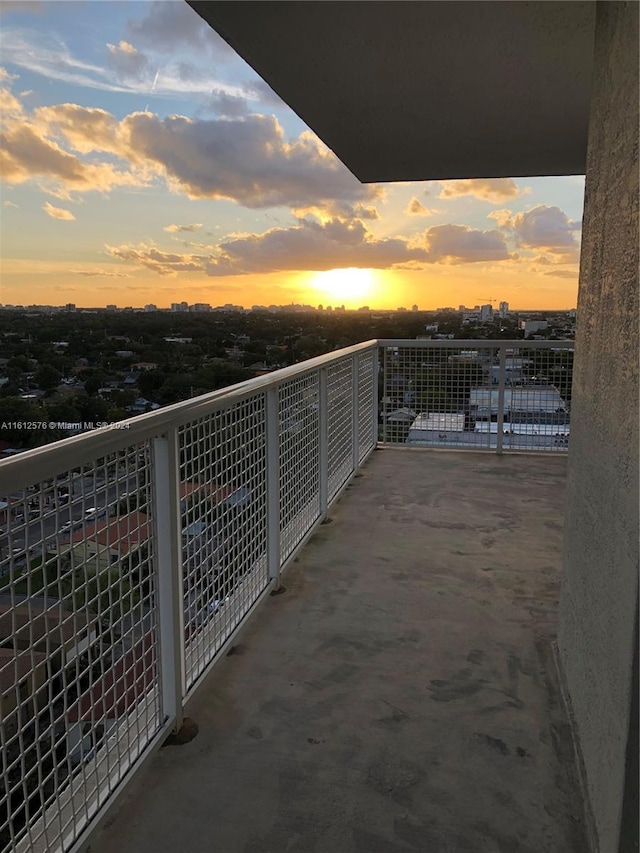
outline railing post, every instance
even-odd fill
[[[352,356],[352,460],[353,472],[356,473],[359,468],[359,403],[358,399],[359,389],[359,356],[356,354]]]
[[[497,439],[496,450],[497,454],[501,454],[503,450],[504,418],[504,406],[506,378],[506,346],[502,343],[499,347],[498,397],[497,416]],[[489,407],[491,411],[491,390],[490,392]],[[490,426],[489,424],[489,442],[490,440]]]
[[[154,503],[156,514],[156,547],[155,559],[157,567],[158,622],[160,645],[159,660],[161,672],[162,709],[167,718],[174,718],[176,732],[183,726],[183,697],[186,691],[184,635],[184,598],[182,570],[182,544],[179,497],[179,457],[177,429],[171,429],[167,433],[153,440]]]
[[[327,381],[327,367],[321,367],[319,373],[319,488],[320,514],[323,519],[326,515],[328,504],[328,468],[329,464],[328,451],[328,404]]]
[[[383,444],[387,444],[387,396],[388,374],[388,366],[387,362],[388,346],[383,346],[383,369],[382,392],[383,403],[382,407],[383,419]]]
[[[373,378],[374,385],[372,397],[372,405],[373,409],[372,414],[372,433],[373,447],[376,448],[378,441],[379,407],[379,377],[380,373],[379,352],[379,347],[377,343],[373,352],[374,363]]]
[[[266,424],[267,434],[266,438],[267,460],[267,552],[269,580],[275,582],[275,588],[279,589],[280,581],[281,555],[280,542],[280,448],[279,434],[280,430],[279,415],[279,388],[277,384],[268,388],[266,394]]]

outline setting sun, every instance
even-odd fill
[[[340,304],[344,303],[346,307],[356,307],[362,304],[362,300],[370,299],[376,295],[377,287],[377,271],[371,269],[353,268],[344,268],[325,271],[314,274],[308,285],[318,293]]]

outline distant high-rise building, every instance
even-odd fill
[[[481,322],[490,321],[493,317],[493,309],[491,304],[487,304],[480,307],[480,318]]]
[[[144,311],[147,313],[156,312],[158,307],[154,304],[148,304],[144,306]]]
[[[209,303],[196,303],[192,306],[191,310],[195,312],[202,313],[211,312],[211,307]]]
[[[110,311],[117,311],[117,305],[113,304],[107,304],[105,310]]]
[[[414,304],[412,307],[412,312],[417,312],[419,309],[417,304]]]
[[[75,312],[76,310],[76,305],[73,303],[67,303],[65,306],[65,310],[70,313]]]
[[[499,305],[499,315],[501,319],[507,318],[509,311],[509,305],[507,301],[502,301]]]

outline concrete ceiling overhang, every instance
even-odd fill
[[[337,2],[262,0],[258,2],[188,2],[303,120],[362,182],[584,174],[585,168],[595,22],[595,2],[496,2],[485,0]]]

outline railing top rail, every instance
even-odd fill
[[[372,339],[367,341],[310,359],[272,372],[264,376],[253,378],[201,396],[167,406],[159,410],[127,419],[127,428],[119,429],[112,425],[24,452],[12,458],[0,461],[0,494],[9,494],[22,488],[24,484],[49,479],[66,470],[72,469],[95,458],[100,458],[162,434],[169,430],[241,401],[255,393],[346,357],[377,347],[377,341]]]
[[[404,348],[414,347],[435,348],[493,349],[495,348],[504,349],[516,348],[521,349],[551,349],[555,348],[570,349],[574,347],[575,343],[573,339],[530,341],[521,339],[509,340],[440,339],[377,339],[378,346]]]

